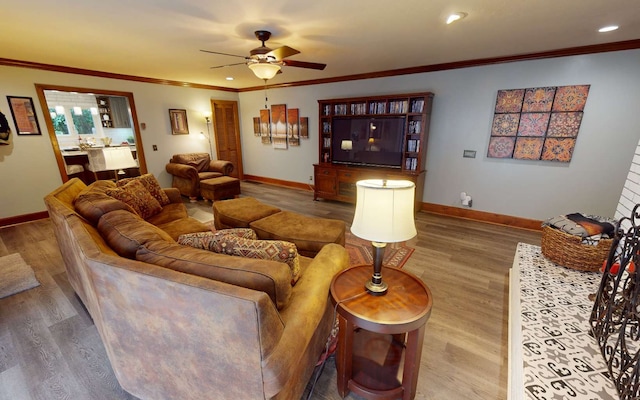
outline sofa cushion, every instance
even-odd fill
[[[250,258],[270,260],[282,262],[287,264],[291,270],[291,281],[292,285],[296,283],[300,276],[300,262],[298,253],[295,245],[286,241],[258,240],[240,236],[253,230],[248,229],[246,230],[232,230],[228,233],[226,229],[215,232],[207,232],[188,234],[179,236],[177,242],[181,244],[225,254]]]
[[[185,273],[199,276],[266,293],[278,309],[284,308],[288,303],[292,292],[291,277],[291,272],[288,266],[284,263],[267,260],[259,260],[220,254],[204,250],[162,241],[150,241],[145,245],[140,247],[136,256],[137,260],[153,264]],[[210,306],[215,307],[215,303]]]
[[[149,192],[139,180],[132,180],[120,188],[107,189],[105,193],[129,205],[144,219],[150,218],[152,216],[157,214],[162,210],[162,206],[160,204]]]
[[[121,256],[135,260],[136,253],[140,247],[145,245],[149,242],[160,241],[175,243],[171,237],[161,229],[141,219],[137,214],[121,210],[117,210],[103,215],[98,222],[97,228],[101,235],[113,250]]]
[[[184,234],[200,232],[211,232],[210,228],[206,225],[195,219],[190,217],[185,217],[162,224],[156,225],[157,227],[161,229],[170,236],[173,240],[177,240],[180,235]],[[151,220],[147,221],[151,223]]]
[[[97,190],[86,190],[81,192],[74,201],[74,208],[77,212],[94,226],[96,226],[101,216],[115,210],[123,210],[131,213],[135,213],[135,210],[125,203],[104,193],[105,192],[99,189]]]
[[[117,186],[121,187],[127,184],[133,180],[138,180],[147,190],[163,207],[171,203],[170,200],[165,192],[162,188],[155,176],[151,174],[144,174],[138,177],[128,178],[122,179],[117,182]]]

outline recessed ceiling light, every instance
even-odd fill
[[[598,32],[602,33],[614,31],[618,29],[620,27],[616,25],[609,25],[611,26],[606,26],[599,29]]]
[[[454,22],[465,18],[468,14],[463,12],[458,12],[450,14],[447,18],[446,23],[446,24],[450,24]]]
[[[233,77],[229,76],[225,78],[227,81],[233,81],[234,79]]]

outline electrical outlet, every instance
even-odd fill
[[[309,182],[313,182],[313,176],[309,176]]]

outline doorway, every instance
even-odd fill
[[[136,164],[135,168],[121,169],[119,173],[129,176],[147,173],[146,164],[134,101],[132,93],[97,89],[40,84],[35,84],[36,89],[62,181],[66,182],[72,177],[78,177],[88,184],[97,179],[112,179],[114,171],[91,171],[88,154],[86,148],[99,149],[108,147],[129,148]]]
[[[234,165],[234,171],[230,175],[243,181],[243,171],[239,124],[238,119],[238,109],[237,102],[233,101],[219,100],[211,100],[211,105],[213,113],[213,124],[215,136],[217,159],[229,161]]]

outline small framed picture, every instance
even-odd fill
[[[169,109],[170,120],[171,126],[171,131],[173,135],[189,134],[187,118],[187,114],[186,110],[182,109]]]
[[[33,101],[30,97],[7,96],[7,98],[18,135],[41,135],[39,124],[35,112]]]

